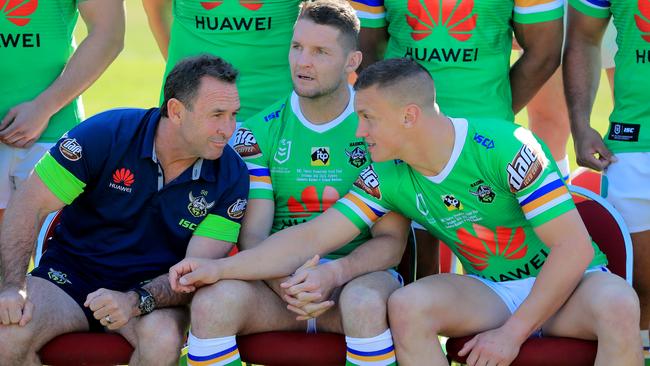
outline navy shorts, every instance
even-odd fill
[[[73,259],[73,258],[53,249],[48,249],[44,254],[40,261],[38,266],[31,271],[30,275],[36,277],[42,278],[56,285],[74,300],[80,307],[84,313],[88,322],[89,327],[91,332],[104,332],[105,328],[100,324],[99,320],[94,318],[92,310],[84,305],[88,294],[93,292],[101,288],[105,288],[118,291],[126,291],[150,281],[133,281],[126,282],[113,279],[103,279],[95,277],[92,272],[85,269],[79,265],[79,259]]]

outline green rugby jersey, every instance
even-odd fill
[[[586,15],[598,18],[607,18],[611,15],[618,34],[616,39],[618,50],[614,58],[616,67],[614,86],[614,109],[609,118],[610,124],[608,131],[604,137],[605,144],[615,153],[620,152],[650,152],[650,107],[647,84],[650,80],[650,1],[624,0],[570,0],[570,5],[578,11]]]
[[[74,50],[73,31],[78,17],[77,0],[0,0],[0,63],[0,120],[10,109],[18,104],[32,100],[51,85],[61,73]],[[51,117],[48,126],[37,142],[55,142],[67,131],[80,122],[83,118],[83,111],[79,97]]]
[[[243,122],[264,108],[292,89],[288,59],[288,54],[293,31],[293,27],[298,15],[300,0],[227,0],[219,1],[173,0],[173,20],[165,77],[180,59],[204,53],[208,53],[222,57],[233,65],[240,73],[237,83],[241,101],[241,109],[239,117]]]
[[[461,261],[467,273],[478,275],[494,281],[506,281],[536,276],[549,254],[549,248],[538,238],[533,229],[575,208],[573,201],[550,155],[528,130],[503,120],[489,119],[454,119],[455,143],[450,160],[441,173],[432,177],[424,176],[402,161],[374,163],[363,171],[348,194],[333,206],[359,227],[365,229],[385,213],[394,210],[417,222],[446,243]],[[594,243],[595,255],[591,265],[601,265],[607,262],[605,256]]]
[[[237,133],[234,142],[235,149],[246,162],[250,176],[250,188],[249,199],[269,199],[275,202],[275,214],[271,233],[311,220],[323,212],[349,191],[361,170],[369,164],[366,145],[361,138],[355,137],[358,119],[353,106],[353,91],[350,89],[351,97],[346,110],[335,119],[325,124],[315,125],[308,121],[301,112],[298,97],[294,91],[289,97],[275,103],[244,123]],[[363,228],[361,234],[347,245],[326,257],[334,259],[345,255],[370,238],[369,228]]]
[[[385,58],[408,57],[417,61],[430,72],[435,82],[437,102],[446,115],[454,116],[503,118],[513,122],[512,100],[509,76],[512,41],[512,22],[523,24],[538,23],[561,18],[564,12],[563,0],[350,0],[362,23],[362,27],[373,28],[387,27],[389,36]]]

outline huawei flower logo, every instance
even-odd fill
[[[524,243],[525,239],[525,234],[523,228],[519,227],[514,229],[503,227],[497,227],[496,232],[475,223],[472,226],[475,232],[475,236],[464,228],[458,230],[457,235],[460,242],[456,242],[459,252],[476,270],[481,271],[487,268],[491,258],[497,256],[513,260],[522,258],[526,255],[527,247]]]
[[[411,15],[406,14],[406,20],[408,24],[412,29],[411,36],[415,41],[419,41],[429,36],[435,27],[442,26],[447,28],[448,34],[459,41],[467,41],[472,35],[471,31],[476,27],[477,15],[472,13],[474,5],[474,0],[408,0],[407,8]]]
[[[323,212],[335,203],[340,197],[338,191],[334,188],[330,186],[326,186],[324,187],[321,199],[319,196],[315,186],[307,186],[302,192],[300,197],[301,201],[299,201],[293,197],[289,197],[287,204],[292,218],[308,217],[315,212]]]
[[[263,5],[263,0],[239,0],[240,5],[252,11],[256,11],[260,9]],[[222,1],[202,1],[201,4],[204,9],[209,10],[213,9],[221,5],[225,1],[221,0]]]
[[[18,26],[24,26],[28,24],[31,20],[28,16],[32,14],[37,8],[38,4],[38,0],[0,0],[0,9],[6,16],[7,20]]]
[[[135,181],[134,176],[130,170],[125,168],[120,168],[122,169],[117,169],[112,176],[113,182],[117,184],[122,184],[127,187],[130,187],[134,182]]]
[[[638,0],[638,6],[640,14],[641,15],[635,14],[635,20],[637,27],[642,33],[641,37],[647,42],[650,42],[650,0]]]

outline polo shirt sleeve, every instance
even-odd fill
[[[572,198],[553,159],[549,159],[550,154],[528,129],[520,127],[513,133],[518,142],[507,147],[511,150],[502,155],[500,166],[504,186],[506,185],[518,201],[525,217],[533,227],[539,226],[575,208]]]
[[[515,0],[513,19],[516,22],[522,24],[531,24],[544,22],[553,20],[560,19],[564,16],[564,0]]]
[[[384,5],[384,0],[350,0],[348,1],[355,10],[357,15],[361,22],[361,26],[364,28],[381,28],[387,26],[386,13]]]
[[[237,242],[238,237],[246,207],[249,188],[248,175],[245,166],[233,153],[232,158],[237,159],[238,167],[233,173],[236,178],[232,180],[230,187],[224,191],[224,193],[211,209],[208,214],[195,230],[194,235],[201,236],[233,243]]]
[[[347,194],[336,202],[332,207],[340,212],[358,227],[362,232],[370,227],[385,214],[391,211],[385,195],[382,191],[379,177],[376,172],[373,163],[361,171],[352,188]]]
[[[98,115],[78,125],[63,136],[39,161],[35,166],[34,171],[55,196],[68,205],[84,191],[85,187],[95,181],[100,175],[106,159],[111,148],[113,134],[109,129],[102,125],[107,122],[102,115]]]

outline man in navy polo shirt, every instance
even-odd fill
[[[54,336],[65,332],[101,329],[120,332],[136,349],[129,364],[171,365],[177,362],[188,320],[187,308],[178,306],[188,303],[189,298],[170,291],[167,276],[168,268],[186,256],[218,258],[226,255],[237,239],[248,192],[248,173],[244,164],[227,144],[234,130],[240,104],[235,82],[237,71],[222,59],[211,56],[201,56],[180,62],[167,78],[164,92],[165,100],[160,110],[120,109],[98,114],[68,132],[38,163],[34,172],[8,206],[0,237],[0,364],[23,365],[40,363],[35,352]],[[61,220],[38,267],[25,277],[38,227],[48,213],[60,209]]]

